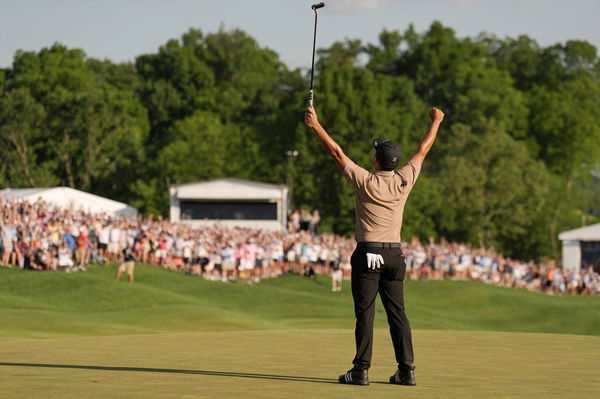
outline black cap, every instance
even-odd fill
[[[400,162],[401,154],[400,147],[393,141],[389,139],[382,138],[378,138],[373,141],[373,146],[376,152],[376,158],[379,164],[383,169],[392,170],[396,168]]]

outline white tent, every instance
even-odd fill
[[[579,270],[582,265],[593,265],[600,260],[600,223],[560,233],[558,238],[562,241],[563,263],[563,268],[575,270]]]
[[[211,224],[218,223],[229,226],[260,228],[271,230],[278,230],[285,229],[287,218],[287,202],[288,190],[286,186],[229,178],[178,185],[169,187],[170,203],[170,217],[173,222],[181,221],[194,224],[204,223]]]
[[[0,190],[0,198],[28,200],[30,202],[34,202],[41,198],[43,201],[65,208],[80,210],[91,213],[105,213],[111,216],[124,216],[128,217],[137,215],[137,209],[126,204],[82,191],[67,187],[52,187],[48,188],[27,188],[13,189],[9,188]]]

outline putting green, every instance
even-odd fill
[[[418,387],[392,386],[386,382],[395,367],[390,340],[385,330],[380,329],[376,331],[373,364],[370,374],[370,387],[342,386],[336,383],[336,376],[350,367],[353,343],[353,330],[315,330],[249,331],[138,335],[48,339],[5,339],[0,341],[0,398],[145,398],[363,398],[367,396],[381,398],[552,398],[600,398],[599,368],[600,338],[567,335],[487,332],[414,331]]]

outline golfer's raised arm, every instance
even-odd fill
[[[432,122],[428,131],[425,136],[422,140],[416,153],[415,152],[411,158],[411,162],[412,161],[422,164],[427,154],[431,148],[435,140],[440,125],[444,117],[444,113],[439,109],[434,107],[429,110],[429,116]]]
[[[321,144],[325,150],[335,161],[339,168],[343,171],[350,160],[344,153],[341,147],[334,141],[320,124],[315,110],[311,107],[306,109],[304,120],[306,125],[314,131]]]

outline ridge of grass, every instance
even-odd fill
[[[135,285],[112,281],[115,266],[91,267],[88,272],[72,274],[37,272],[0,268],[0,337],[38,337],[182,332],[187,331],[222,331],[320,328],[318,329],[352,328],[354,324],[352,301],[349,282],[344,282],[344,290],[340,293],[330,292],[330,279],[326,275],[311,279],[292,274],[251,285],[208,281],[148,265],[137,265]],[[472,281],[407,281],[406,286],[406,308],[413,329],[511,331],[600,335],[600,297],[556,297],[509,288],[492,286]],[[375,327],[386,327],[385,312],[378,301]]]

